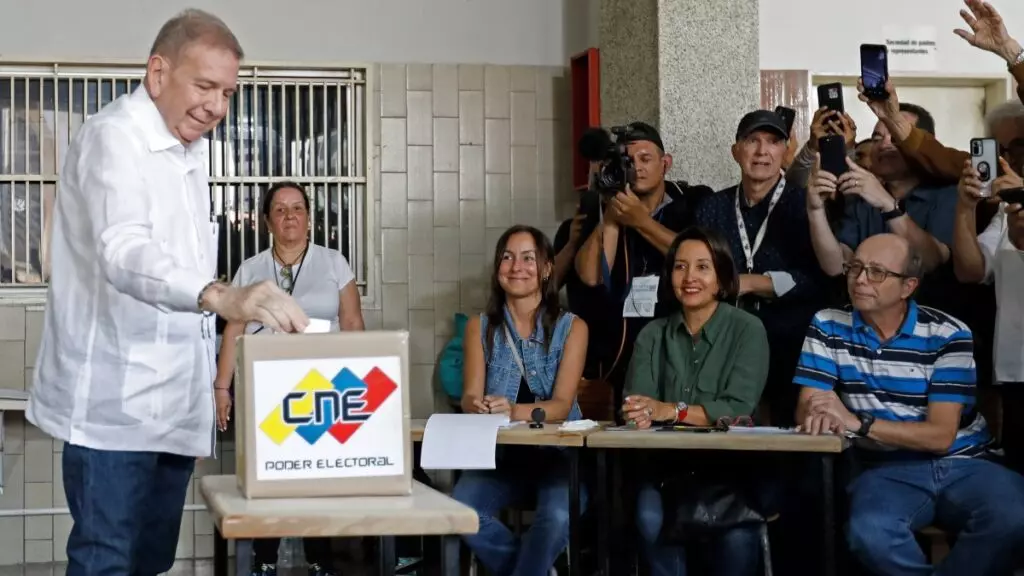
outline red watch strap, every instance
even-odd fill
[[[681,409],[677,406],[677,410],[675,423],[680,423],[684,421],[688,413],[688,406]]]

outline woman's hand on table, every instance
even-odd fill
[[[625,398],[622,410],[625,421],[635,423],[638,429],[645,429],[650,427],[653,421],[670,421],[675,419],[676,411],[673,405],[640,395],[632,395]]]
[[[484,396],[484,403],[491,414],[511,413],[511,405],[506,397],[502,396]]]

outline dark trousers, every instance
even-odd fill
[[[1005,462],[1008,467],[1024,475],[1024,382],[1006,382],[999,385],[1002,401],[1002,429],[1001,442],[1006,458]]]
[[[65,443],[62,459],[64,488],[73,523],[67,544],[67,576],[153,576],[169,571],[174,562],[187,487],[194,468],[195,458],[156,452],[129,452],[97,450]]]
[[[329,538],[303,538],[303,547],[307,564],[316,564],[326,568],[330,566],[331,549]],[[253,544],[254,552],[254,563],[256,567],[265,564],[276,564],[280,538],[256,539]]]

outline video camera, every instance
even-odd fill
[[[634,186],[636,181],[636,172],[634,164],[627,151],[627,141],[625,137],[629,131],[629,126],[616,126],[611,128],[611,133],[600,127],[587,129],[581,137],[578,146],[579,154],[591,162],[600,162],[600,169],[591,178],[590,189],[607,198],[625,190],[627,185]]]

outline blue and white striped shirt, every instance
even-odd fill
[[[825,390],[835,390],[845,405],[854,413],[869,412],[879,419],[906,422],[921,422],[926,420],[929,402],[956,402],[964,405],[959,430],[947,456],[975,456],[984,452],[993,441],[983,417],[975,408],[976,380],[972,333],[964,323],[938,310],[920,306],[911,300],[904,323],[893,338],[884,342],[853,308],[822,310],[815,315],[808,330],[794,378],[794,384]],[[858,444],[868,448],[894,450],[872,442]],[[911,456],[909,452],[900,451],[892,456]]]

